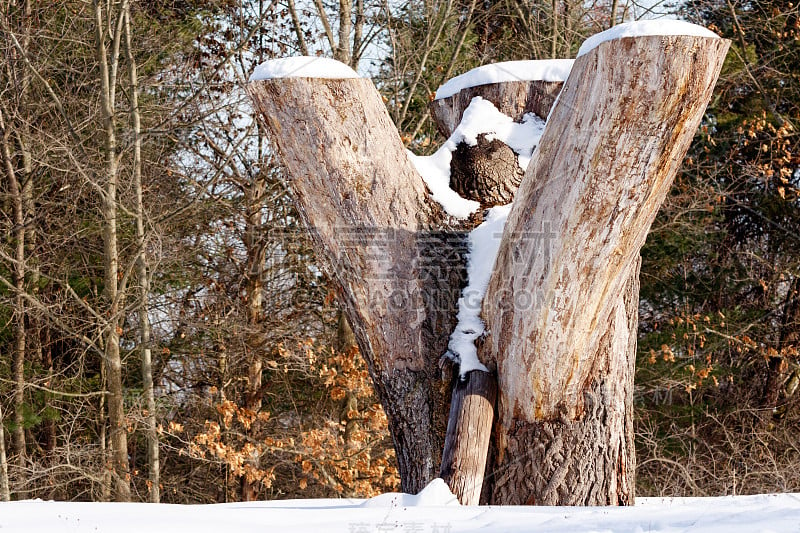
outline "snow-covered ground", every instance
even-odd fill
[[[293,500],[231,504],[185,506],[160,504],[73,503],[32,501],[0,503],[0,533],[150,533],[167,532],[220,533],[280,532],[361,533],[393,532],[400,533],[449,533],[473,531],[507,533],[531,531],[560,533],[591,532],[678,532],[757,533],[761,532],[800,533],[800,494],[790,494],[705,498],[639,498],[635,507],[463,507],[435,498],[416,500],[408,495],[388,494],[369,500],[328,499],[324,500]]]

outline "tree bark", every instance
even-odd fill
[[[245,389],[244,407],[257,414],[262,408],[263,379],[263,355],[264,334],[262,330],[263,314],[263,285],[265,262],[265,249],[262,231],[263,226],[262,215],[262,203],[267,183],[262,174],[256,174],[245,187],[245,232],[243,240],[247,256],[245,290],[247,331],[245,341],[248,370],[247,383]],[[248,479],[246,475],[242,478],[241,491],[242,501],[257,501],[260,481]],[[249,457],[246,462],[256,470],[260,467],[259,457]],[[260,422],[256,419],[248,432],[257,435]]]
[[[578,58],[553,110],[538,149],[517,192],[482,310],[489,334],[480,355],[484,364],[498,373],[497,474],[492,493],[493,503],[564,504],[631,504],[634,497],[630,412],[635,340],[638,255],[655,214],[666,195],[709,100],[729,43],[718,38],[652,36],[610,40]]]
[[[6,451],[4,421],[2,409],[2,405],[0,402],[0,501],[6,502],[10,500],[10,488],[8,472],[8,467]]]
[[[423,180],[409,161],[398,134],[372,82],[364,79],[338,80],[291,78],[252,82],[247,89],[291,177],[291,186],[298,210],[310,228],[318,250],[322,250],[342,291],[344,308],[388,418],[404,492],[416,492],[437,476],[447,421],[450,371],[439,367],[455,322],[456,306],[464,276],[464,235],[438,229],[447,226],[442,208],[430,201]]]
[[[114,103],[117,65],[122,25],[117,23],[112,45],[111,63],[106,49],[104,26],[110,25],[110,12],[104,16],[100,0],[94,0],[96,53],[100,69],[101,90],[100,95],[103,125],[105,160],[105,187],[101,201],[104,265],[104,295],[108,306],[107,313],[108,318],[104,333],[104,355],[107,367],[108,408],[112,459],[114,476],[115,497],[117,501],[130,501],[130,480],[127,439],[127,428],[124,409],[124,393],[122,383],[122,362],[120,352],[120,331],[119,256],[117,244],[117,187],[119,178]]]

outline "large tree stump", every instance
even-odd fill
[[[491,446],[490,494],[494,504],[625,504],[633,502],[632,383],[636,341],[639,250],[701,118],[729,43],[716,38],[655,36],[617,39],[603,44],[578,59],[551,114],[545,133],[517,192],[483,306],[488,335],[478,354],[498,380],[496,440]],[[440,207],[431,204],[421,178],[411,166],[377,92],[369,81],[296,78],[253,82],[248,89],[290,174],[298,208],[342,287],[346,311],[388,417],[405,490],[415,492],[435,475],[446,431],[448,380],[437,364],[455,324],[455,306],[463,280],[463,251]],[[492,374],[472,371],[454,394],[442,473],[464,502],[474,502],[480,490],[475,482],[487,453],[492,416]],[[446,109],[445,132],[453,128],[470,99]],[[512,190],[517,176],[491,178],[505,186],[501,200]],[[477,182],[496,172],[470,164]]]
[[[637,315],[618,296],[637,301],[639,286],[631,281],[638,268],[639,251],[701,119],[728,48],[728,41],[707,37],[651,36],[610,40],[577,59],[554,108],[537,151],[517,192],[483,306],[483,315],[490,333],[481,353],[482,362],[498,373],[497,471],[492,498],[495,503],[558,504],[623,504],[632,502],[634,453],[632,444],[631,399]]]

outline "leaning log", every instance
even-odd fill
[[[442,460],[440,476],[447,484],[462,505],[479,505],[481,496],[494,417],[494,407],[496,399],[496,379],[494,375],[480,370],[470,371],[463,379],[457,380],[453,388],[448,426]]]
[[[480,354],[483,363],[498,373],[497,471],[491,496],[494,503],[555,505],[622,504],[633,503],[632,384],[635,355],[636,317],[624,302],[638,300],[637,271],[641,246],[697,129],[727,51],[728,41],[709,37],[649,36],[607,41],[577,59],[554,108],[538,148],[515,198],[482,310],[489,334]]]

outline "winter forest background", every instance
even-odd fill
[[[619,22],[669,13],[709,27],[733,43],[701,128],[643,250],[635,403],[638,494],[690,496],[799,491],[800,348],[800,137],[800,16],[793,2],[691,1],[677,6],[619,1],[437,0],[377,1],[271,0],[110,0],[47,2],[0,0],[0,225],[0,495],[0,499],[118,500],[206,503],[253,499],[370,496],[399,487],[386,421],[348,327],[337,310],[337,292],[312,250],[287,193],[285,176],[264,140],[242,87],[256,65],[271,58],[302,54],[335,57],[373,79],[408,148],[428,155],[443,142],[427,114],[427,105],[440,83],[475,66],[504,60],[573,57],[584,38]],[[128,458],[121,469],[110,449]],[[111,432],[118,421],[127,431]]]

